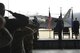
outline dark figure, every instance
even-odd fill
[[[38,30],[40,25],[36,16],[34,16],[33,23],[33,24],[35,27],[34,39],[35,40],[37,40],[39,35],[39,30]]]
[[[4,17],[5,11],[5,7],[3,3],[0,3],[0,53],[10,53],[10,45],[13,39],[12,35],[10,33],[6,28],[5,26],[6,22],[5,18]]]
[[[28,53],[32,53],[33,45],[33,32],[35,32],[31,29],[33,28],[27,27],[23,30],[27,31],[26,36],[24,38],[24,42],[23,40],[24,44],[25,52]],[[26,43],[27,42],[29,43]]]
[[[64,27],[64,24],[62,19],[59,15],[59,18],[56,25],[56,29],[58,33],[59,40],[62,40],[62,31]]]
[[[73,20],[73,27],[72,25],[73,28],[72,29],[75,35],[76,40],[77,38],[77,37],[79,34],[79,22],[76,17],[74,22]]]
[[[61,16],[60,15],[58,21],[57,19],[56,30],[57,30],[59,39],[58,38],[59,42],[58,43],[59,49],[60,49],[64,48],[62,46],[62,33],[64,26],[64,24]]]
[[[32,38],[29,38],[32,37],[32,34],[33,33],[31,29],[27,28],[27,26],[29,25],[29,17],[26,17],[25,15],[19,14],[18,13],[15,13],[9,10],[6,11],[10,12],[16,19],[13,19],[8,21],[7,27],[11,32],[13,36],[13,41],[12,40],[11,51],[12,53],[25,53],[25,50],[26,50],[26,52],[31,52],[32,51],[32,48],[30,48],[30,45],[32,47],[32,44],[31,43],[34,40]],[[27,44],[29,44],[26,48],[24,48]],[[24,42],[27,41],[27,42]],[[28,49],[25,49],[28,48]],[[10,28],[10,27],[12,27]],[[11,25],[12,25],[12,26]],[[25,44],[26,44],[26,45]]]
[[[7,10],[8,12],[12,14],[15,18],[16,19],[8,19],[6,25],[7,29],[13,34],[13,32],[17,29],[21,27],[26,26],[29,24],[29,17],[26,16],[18,13],[15,13],[9,10]]]
[[[32,53],[32,49],[33,45],[32,47],[33,38],[32,37],[33,33],[32,29],[31,29],[28,27],[24,27],[17,29],[14,34],[13,41],[12,42],[11,53]]]

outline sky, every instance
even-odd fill
[[[6,8],[6,9],[10,10],[14,12],[20,13],[26,15],[37,15],[35,14],[41,15],[48,16],[49,12],[49,6],[50,8],[51,16],[54,17],[58,17],[60,12],[60,7],[62,7],[62,14],[65,14],[68,10],[68,8],[69,10],[72,6],[73,8],[74,13],[76,13],[80,12],[80,0],[0,0],[0,2],[4,3]],[[9,12],[6,12],[6,16],[8,13]]]

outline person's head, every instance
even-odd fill
[[[61,20],[62,20],[62,17],[60,15],[58,19]]]
[[[75,21],[77,21],[77,18],[75,18]]]
[[[4,16],[5,12],[5,7],[3,3],[0,3],[0,15],[3,16]]]
[[[35,19],[37,20],[37,17],[35,15],[34,18]]]

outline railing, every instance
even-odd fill
[[[49,36],[49,29],[39,29],[39,39],[50,39]],[[72,39],[70,40],[75,39],[74,33],[73,35],[73,39],[72,36],[72,32],[71,27],[70,29],[69,27],[67,32],[65,31],[62,32],[62,39],[69,39],[67,40]],[[58,39],[58,33],[51,29],[50,28],[51,35],[50,35],[52,40],[53,38],[54,40]],[[78,39],[80,39],[79,37],[78,35]],[[64,30],[65,30],[65,29],[64,28]]]

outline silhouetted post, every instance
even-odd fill
[[[73,32],[74,34],[73,29],[73,17],[74,19],[73,14],[73,9],[72,7],[72,11],[71,22],[72,23],[71,25],[72,35],[72,39],[73,37]]]

